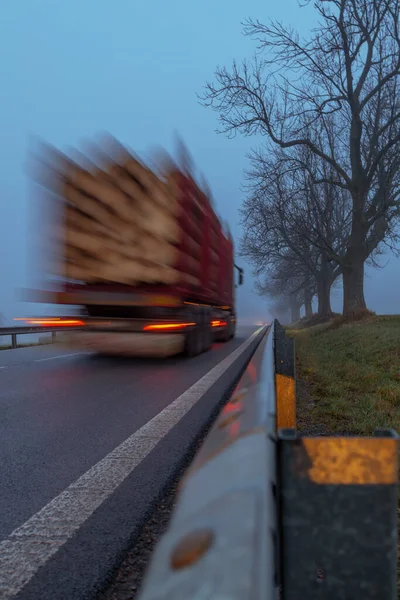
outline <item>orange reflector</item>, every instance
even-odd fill
[[[160,324],[153,324],[147,325],[143,327],[143,331],[167,330],[175,330],[182,329],[187,327],[196,325],[197,324],[193,322],[190,322],[186,323],[182,323]]]
[[[211,322],[213,328],[214,327],[219,327],[226,326],[228,322],[219,320],[215,320]]]
[[[309,437],[303,438],[297,452],[301,452],[302,445],[306,454],[305,462],[307,473],[303,473],[313,482],[320,485],[384,485],[397,484],[398,478],[397,453],[397,440],[392,438],[342,437]]]
[[[50,318],[37,318],[35,319],[13,319],[15,320],[19,320],[23,321],[27,324],[33,326],[56,327],[61,327],[65,326],[66,327],[70,326],[75,327],[80,327],[85,325],[84,321],[77,319],[72,319]]]
[[[279,374],[275,374],[276,401],[276,415],[277,429],[290,428],[296,428],[296,405],[295,378]]]

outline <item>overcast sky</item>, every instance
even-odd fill
[[[0,116],[2,137],[0,147],[0,173],[2,188],[0,204],[0,248],[2,259],[0,269],[0,311],[8,322],[22,313],[43,312],[43,307],[20,305],[16,298],[16,289],[29,285],[32,266],[29,257],[29,238],[32,222],[28,215],[34,210],[35,199],[26,170],[30,135],[39,136],[65,150],[103,131],[108,131],[140,153],[159,145],[172,150],[174,131],[179,132],[187,143],[199,170],[204,173],[212,188],[218,211],[230,224],[235,240],[239,239],[238,210],[243,199],[240,189],[247,152],[254,140],[239,138],[229,140],[215,133],[217,125],[216,114],[200,106],[195,98],[208,78],[212,80],[216,65],[230,65],[233,59],[249,58],[255,45],[242,35],[241,21],[250,16],[264,20],[277,18],[296,26],[305,35],[313,22],[313,11],[298,8],[296,0],[273,3],[257,0],[240,1],[236,0],[168,0],[149,0],[145,3],[132,0],[16,0],[3,4],[0,32],[2,98]],[[397,313],[400,285],[397,260],[388,256],[381,263],[390,262],[384,269],[367,273],[366,292],[368,307],[381,313]],[[246,264],[246,283],[239,293],[238,309],[243,319],[267,319],[267,302],[252,293],[253,284],[249,268]],[[335,309],[341,309],[340,289],[333,294]]]

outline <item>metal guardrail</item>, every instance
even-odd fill
[[[277,525],[274,508],[275,466],[275,445],[273,441],[275,414],[275,402],[273,352],[273,337],[271,328],[260,344],[229,403],[223,409],[184,480],[179,502],[168,531],[158,546],[141,599],[146,600],[164,598],[184,599],[218,598],[247,599],[273,598],[275,553],[274,540]],[[271,590],[271,595],[266,595],[266,590]]]
[[[52,334],[52,341],[55,341],[56,337],[56,333],[61,331],[65,331],[65,327],[57,327],[35,326],[24,326],[18,327],[6,327],[0,328],[0,337],[7,336],[11,336],[11,345],[12,349],[16,349],[18,346],[18,341],[17,336],[21,335],[34,334]],[[68,327],[68,330],[80,330],[83,328],[77,327]]]
[[[258,347],[230,400],[224,407],[181,483],[176,506],[168,528],[155,549],[140,595],[140,600],[271,600],[279,597],[285,600],[345,600],[394,600],[397,596],[397,514],[398,488],[397,435],[391,431],[379,431],[372,437],[301,437],[296,434],[294,343],[275,319]]]

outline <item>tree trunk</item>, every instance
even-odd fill
[[[343,282],[343,315],[347,315],[362,311],[366,309],[366,304],[364,294],[364,260],[361,258],[351,260],[351,266],[343,266],[342,270]]]
[[[300,320],[300,306],[298,305],[296,305],[291,308],[291,321],[292,323],[296,322]]]
[[[291,323],[296,322],[300,320],[300,310],[301,306],[295,299],[291,298],[290,301]]]
[[[311,318],[313,314],[312,309],[312,299],[313,295],[309,288],[306,288],[304,292],[304,296],[305,316],[307,318]]]
[[[318,308],[318,316],[323,320],[329,320],[332,316],[332,312],[330,298],[331,284],[331,280],[327,277],[322,275],[317,278],[317,286]]]
[[[343,315],[349,315],[366,310],[366,304],[364,294],[364,265],[369,253],[366,242],[368,233],[368,227],[364,217],[364,211],[366,200],[366,194],[359,191],[357,195],[353,195],[353,218],[350,242],[347,248],[344,263],[342,266],[343,288]],[[359,184],[359,190],[364,189]]]

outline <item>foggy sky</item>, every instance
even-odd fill
[[[30,136],[40,136],[64,151],[103,131],[108,131],[140,153],[146,153],[158,144],[172,151],[175,132],[179,132],[189,147],[199,171],[203,172],[210,184],[219,214],[229,223],[237,246],[240,233],[238,210],[243,199],[240,187],[243,182],[242,173],[247,164],[246,152],[261,139],[236,137],[233,141],[216,134],[217,114],[198,105],[195,93],[201,93],[204,83],[212,78],[217,65],[230,65],[233,59],[251,57],[256,45],[242,35],[241,21],[250,16],[265,21],[271,17],[295,25],[304,36],[313,23],[313,12],[308,9],[298,9],[296,0],[286,0],[278,5],[259,0],[206,0],[200,2],[153,0],[147,3],[130,0],[71,0],[64,2],[49,0],[26,0],[3,3],[0,34],[2,98],[0,116],[2,138],[0,146],[0,173],[2,188],[0,204],[0,248],[2,259],[0,269],[0,311],[11,324],[12,317],[43,313],[44,307],[17,303],[15,289],[32,284],[32,263],[29,259],[29,237],[32,221],[29,216],[34,208],[35,199],[26,169]],[[368,270],[366,297],[369,308],[380,313],[397,313],[400,284],[398,274],[399,262],[389,254],[379,262],[389,265],[380,270]],[[238,263],[245,267],[245,285],[238,292],[238,311],[242,320],[267,319],[267,301],[252,294],[251,268],[238,258]],[[333,293],[333,306],[336,311],[341,309],[341,287]]]

